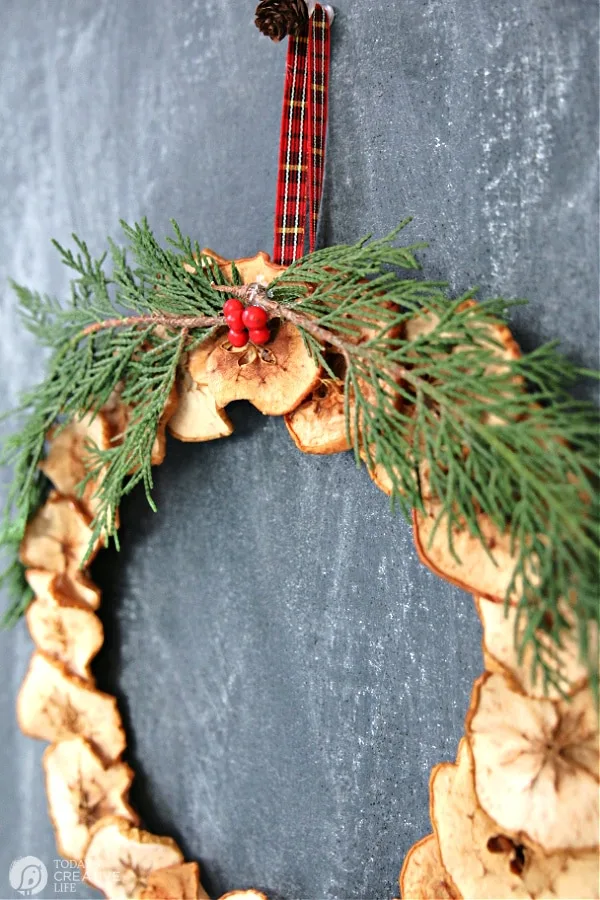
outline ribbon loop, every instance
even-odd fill
[[[324,161],[328,106],[328,88],[330,45],[330,26],[327,11],[317,4],[309,22],[307,34],[289,38],[287,54],[279,153],[273,259],[277,264],[288,265],[303,255],[308,217],[309,248],[311,252],[315,249],[317,228],[323,187]]]

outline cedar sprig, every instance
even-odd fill
[[[386,238],[327,248],[297,261],[253,300],[299,327],[310,351],[329,372],[330,350],[343,356],[347,427],[358,463],[383,466],[393,485],[392,501],[405,511],[423,506],[421,466],[428,464],[430,490],[440,503],[439,527],[445,529],[451,552],[454,527],[465,527],[481,538],[479,516],[485,513],[499,529],[509,528],[518,557],[515,578],[521,596],[516,635],[521,650],[533,647],[534,667],[546,684],[562,688],[554,654],[572,626],[576,629],[582,656],[589,661],[592,680],[597,679],[596,648],[588,646],[589,622],[598,620],[598,414],[594,405],[573,401],[568,390],[582,374],[549,344],[521,358],[492,365],[492,354],[499,346],[489,326],[504,319],[511,304],[499,298],[468,307],[465,296],[449,302],[443,284],[420,279],[414,247],[395,247],[398,229]],[[48,378],[25,397],[19,411],[28,416],[21,431],[7,440],[3,459],[16,468],[0,540],[15,548],[44,488],[38,468],[49,426],[100,408],[118,387],[133,410],[122,443],[96,453],[89,477],[105,472],[98,491],[99,507],[94,523],[95,535],[115,536],[116,513],[122,496],[141,481],[152,504],[151,452],[158,423],[184,351],[202,339],[219,323],[223,297],[213,287],[227,283],[218,267],[176,228],[167,248],[160,246],[146,223],[123,227],[129,243],[128,253],[111,243],[112,272],[105,275],[105,258],[95,261],[80,240],[75,254],[59,247],[64,262],[75,271],[70,304],[64,305],[17,287],[25,324],[52,352]],[[409,318],[433,313],[438,324],[410,343],[401,337]],[[574,624],[562,613],[564,597],[570,600]],[[12,611],[20,611],[24,604],[20,597]],[[241,282],[235,268],[231,282]]]
[[[200,248],[184,238],[176,225],[169,249],[161,248],[145,221],[132,227],[122,223],[129,242],[130,264],[127,252],[111,242],[110,253],[94,260],[86,244],[74,235],[75,250],[67,249],[54,242],[65,265],[74,272],[69,301],[63,303],[14,283],[23,324],[50,353],[45,380],[23,395],[19,404],[9,415],[15,415],[20,425],[2,444],[0,464],[13,470],[0,528],[0,547],[9,564],[0,579],[12,600],[2,622],[11,625],[25,609],[32,594],[24,588],[23,567],[16,561],[27,523],[41,502],[47,483],[39,468],[49,430],[102,408],[118,389],[123,401],[133,406],[130,422],[122,441],[102,453],[96,449],[88,478],[106,468],[98,495],[99,507],[93,523],[94,537],[116,537],[116,514],[122,496],[141,481],[152,505],[151,453],[159,420],[172,387],[183,352],[205,337],[219,320],[222,301],[210,286],[215,279],[224,280],[207,258],[199,266]],[[165,332],[160,337],[156,327],[162,324]],[[209,324],[198,325],[205,318]]]
[[[438,527],[443,528],[453,553],[453,527],[466,528],[480,538],[480,514],[486,514],[500,530],[509,529],[518,560],[509,593],[517,586],[520,595],[515,636],[521,652],[532,646],[534,674],[546,685],[565,690],[556,666],[556,653],[571,626],[576,630],[582,657],[589,662],[592,682],[597,685],[597,646],[588,646],[590,621],[598,622],[599,485],[598,410],[592,404],[575,401],[568,392],[583,373],[557,352],[553,343],[500,365],[490,365],[490,351],[497,345],[487,326],[504,319],[508,304],[499,299],[470,306],[463,303],[469,295],[449,303],[438,285],[398,277],[386,267],[418,268],[410,252],[391,246],[393,235],[380,241],[325,250],[293,265],[270,286],[270,297],[331,327],[346,358],[345,389],[347,420],[357,462],[383,466],[394,487],[392,499],[406,511],[423,505],[419,463],[427,462],[430,491],[441,503]],[[411,342],[394,336],[411,316],[430,312],[440,320],[433,330]],[[322,363],[327,361],[307,328],[306,341]],[[308,285],[300,301],[294,298],[296,280]],[[368,340],[357,341],[367,322],[373,331]],[[565,597],[569,599],[574,624],[563,614]],[[360,275],[372,277],[368,285],[361,285]],[[396,306],[382,307],[383,298]]]

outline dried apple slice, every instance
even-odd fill
[[[237,400],[248,400],[265,415],[283,415],[292,410],[313,390],[319,379],[319,368],[312,359],[297,328],[285,322],[273,328],[274,336],[268,344],[260,348],[250,344],[240,349],[231,347],[224,332],[220,331],[190,354],[189,370],[192,377],[197,383],[207,385],[216,402],[217,407],[222,408]]]
[[[485,324],[480,326],[495,341],[487,346],[492,360],[485,370],[486,375],[506,373],[507,366],[502,364],[520,359],[522,354],[519,346],[507,326],[499,322],[494,324]],[[486,412],[480,417],[485,424],[498,426],[506,423],[506,418],[491,412]],[[512,380],[513,384],[519,385],[524,389],[524,379],[520,376],[514,376]],[[476,305],[474,301],[465,301],[471,305]],[[453,352],[457,352],[462,348],[458,347]]]
[[[476,793],[481,807],[506,831],[520,833],[549,852],[595,847],[598,842],[600,757],[597,713],[591,692],[583,688],[569,702],[534,699],[512,689],[506,678],[499,674],[486,674],[476,681],[466,725],[467,734],[473,755]]]
[[[37,648],[65,665],[69,672],[89,682],[93,682],[89,664],[103,644],[103,624],[84,601],[70,598],[59,591],[51,588],[44,599],[36,599],[29,606],[26,612],[26,620],[32,638]]]
[[[492,559],[478,536],[470,534],[466,526],[452,528],[452,542],[458,561],[452,554],[449,547],[447,515],[443,515],[437,522],[443,506],[439,501],[431,498],[425,501],[426,512],[413,509],[413,527],[415,544],[420,560],[436,574],[466,590],[498,603],[503,603],[512,580],[518,557],[516,552],[511,552],[511,539],[508,533],[501,533],[488,516],[478,515],[478,523],[483,539],[491,554]],[[511,602],[516,604],[519,595],[518,584],[511,594]]]
[[[96,690],[80,678],[69,674],[63,665],[48,658],[37,650],[32,657],[29,669],[21,687],[17,701],[17,717],[19,725],[24,734],[51,742],[56,742],[78,735],[86,738],[105,761],[109,762],[118,758],[126,746],[125,736],[115,698]]]
[[[298,449],[307,454],[331,454],[345,451],[350,449],[347,433],[345,417],[343,383],[331,378],[322,378],[309,396],[291,412],[285,415],[285,424]]]
[[[413,510],[413,522],[416,547],[421,561],[436,574],[467,590],[498,602],[504,601],[518,558],[518,553],[511,553],[510,534],[501,531],[486,515],[479,515],[478,522],[485,542],[492,555],[492,560],[478,537],[470,534],[466,527],[454,527],[452,532],[454,549],[459,562],[449,549],[447,517],[443,516],[438,523],[442,505],[431,493],[428,484],[423,483],[423,497],[425,501],[425,512]],[[500,323],[481,323],[477,325],[494,342],[489,344],[490,363],[486,372],[503,370],[502,361],[509,362],[520,358],[521,352],[508,327]],[[440,319],[427,311],[406,322],[406,339],[415,341],[433,331]],[[494,414],[485,413],[483,417],[488,424],[500,424],[501,420]],[[477,304],[472,300],[467,300],[459,308],[465,310],[473,309]],[[520,594],[518,584],[511,598],[514,603]],[[458,342],[452,353],[459,353],[463,348]],[[435,529],[435,538],[431,541]]]
[[[43,601],[52,602],[55,594],[59,594],[72,603],[82,603],[92,610],[96,610],[100,606],[101,592],[82,572],[76,572],[72,578],[63,573],[57,573],[42,569],[26,569],[25,577],[37,598]]]
[[[430,834],[411,847],[405,859],[400,876],[399,883],[403,900],[460,900],[460,895],[442,864],[438,844],[435,835]]]
[[[341,452],[351,449],[345,415],[344,378],[345,364],[341,354],[332,352],[327,354],[327,360],[337,378],[327,377],[321,378],[309,396],[290,413],[285,416],[285,424],[298,449],[307,454],[329,454]],[[372,321],[373,313],[364,315],[369,324],[353,335],[347,335],[346,338],[350,343],[359,344],[373,337],[387,323]],[[382,465],[367,466],[370,475],[380,488],[385,490],[385,473]],[[354,426],[354,402],[350,396],[349,405],[350,409],[349,422],[351,434]],[[400,331],[399,326],[387,329],[388,336],[397,336]],[[363,383],[363,390],[374,399],[374,393],[371,387]],[[394,304],[385,302],[387,308],[396,308]],[[382,387],[385,391],[389,392],[388,387]]]
[[[183,855],[172,838],[153,835],[134,826],[127,820],[116,816],[107,816],[91,828],[90,838],[84,858],[85,880],[94,887],[102,891],[113,900],[124,900],[128,898],[140,898],[148,886],[149,877],[153,872],[183,863]]]
[[[199,867],[197,862],[187,862],[151,872],[147,879],[146,888],[138,895],[143,900],[190,900],[198,900],[203,897],[208,900],[208,896],[199,883]]]
[[[111,428],[111,441],[113,445],[120,443],[125,432],[134,409],[131,405],[125,404],[120,396],[124,386],[120,385],[113,393],[108,402],[103,409]],[[179,401],[177,387],[174,383],[166,401],[162,416],[159,421],[151,456],[151,464],[155,466],[163,463],[166,452],[166,428],[170,420],[174,415],[177,409]]]
[[[488,374],[495,370],[501,371],[502,367],[501,363],[493,360],[502,360],[509,361],[519,359],[521,355],[520,349],[506,326],[499,322],[497,323],[481,323],[480,327],[493,340],[489,343],[490,365],[485,368]],[[439,317],[431,312],[425,311],[407,320],[404,325],[404,339],[409,342],[414,342],[425,337],[433,331],[439,322]],[[368,465],[369,474],[379,489],[389,496],[393,489],[392,481],[388,472],[381,463],[376,462],[372,465]],[[490,424],[501,424],[501,419],[493,413],[483,413],[482,420]],[[478,305],[475,300],[467,300],[458,308],[462,310],[472,309]],[[457,343],[451,352],[456,353],[460,352],[464,347]],[[437,574],[447,577],[438,569],[433,568]],[[429,566],[429,561],[421,555],[422,560]],[[406,407],[405,412],[409,414],[410,410]],[[438,510],[432,510],[435,514]]]
[[[297,447],[304,453],[313,454],[328,454],[346,451],[352,448],[346,424],[344,386],[345,363],[339,353],[329,353],[327,360],[337,378],[333,378],[329,376],[321,378],[311,394],[295,409],[284,417],[286,426]],[[385,469],[377,463],[366,467],[371,477],[382,490],[387,489]],[[359,344],[373,336],[377,330],[377,323],[373,323],[355,336],[347,338],[353,343]],[[354,428],[354,403],[352,395],[349,399],[349,430],[352,435]],[[362,388],[366,395],[374,399],[374,392],[369,384],[362,382]],[[388,329],[388,334],[393,335],[399,332],[399,328]],[[391,481],[387,492],[391,494]],[[362,458],[367,463],[367,453]],[[382,387],[389,394],[389,387]],[[384,327],[385,322],[379,322],[380,326]]]
[[[372,443],[368,453],[365,446],[361,446],[361,458],[365,464],[368,474],[376,486],[387,496],[391,496],[395,486],[387,466],[377,459],[377,446]],[[413,411],[413,407],[407,406],[399,391],[393,399],[394,408],[408,418]],[[403,479],[399,469],[395,467],[395,480],[398,491],[403,483]],[[370,385],[367,392],[372,404],[377,405],[378,401]],[[391,390],[388,385],[385,392],[391,396]]]
[[[107,815],[117,815],[137,825],[138,817],[126,801],[134,774],[127,764],[117,763],[107,768],[86,740],[79,736],[52,745],[45,750],[43,760],[50,817],[54,826],[58,850],[62,856],[76,860],[83,858],[89,839],[91,826]]]
[[[90,445],[104,451],[110,447],[111,430],[109,421],[104,413],[100,412],[95,415],[87,414],[80,419],[71,422],[51,435],[47,458],[40,464],[40,468],[59,493],[65,496],[77,498],[86,512],[93,515],[98,503],[95,494],[103,476],[87,482],[82,497],[78,493],[78,486],[84,479],[91,465]]]
[[[215,400],[207,386],[194,381],[185,367],[183,367],[178,381],[179,397],[179,404],[176,412],[169,422],[168,427],[170,432],[176,439],[186,442],[197,442],[208,441],[232,435],[233,429],[232,424],[223,410],[217,407]]]
[[[52,492],[45,504],[41,507],[27,526],[20,551],[21,562],[27,567],[43,569],[57,573],[64,573],[71,577],[80,571],[91,543],[93,533],[90,524],[90,519],[74,499]],[[100,539],[95,540],[88,563],[93,559],[101,545]]]
[[[533,653],[530,646],[526,647],[521,661],[515,643],[515,631],[516,609],[499,604],[477,595],[475,601],[484,631],[483,642],[487,671],[499,671],[511,676],[527,695],[537,698],[560,699],[561,694],[554,684],[549,684],[546,689],[540,675],[534,682],[532,673]],[[580,658],[578,645],[573,633],[566,631],[561,648],[552,644],[550,638],[542,632],[538,632],[538,639],[543,646],[552,647],[556,670],[561,678],[562,692],[573,693],[582,687],[587,677],[587,667]],[[591,658],[597,658],[598,638],[598,627],[590,621],[588,640]],[[561,609],[561,615],[570,621],[569,611],[565,604]],[[525,624],[524,618],[519,626],[520,635],[524,632]]]
[[[474,320],[473,325],[480,329],[485,340],[485,346],[489,349],[490,357],[490,364],[487,368],[488,373],[502,370],[501,361],[508,362],[521,359],[521,351],[510,330],[502,321],[488,321]],[[424,310],[405,321],[404,332],[404,339],[409,342],[415,342],[430,335],[440,323],[437,314]],[[477,308],[477,301],[469,299],[460,304],[458,311],[463,312]],[[457,353],[469,348],[469,345],[460,344],[458,341],[450,352]],[[449,337],[452,333],[444,332],[444,337]]]
[[[598,852],[562,852],[546,854],[538,847],[521,838],[518,833],[505,833],[479,805],[475,791],[472,759],[468,743],[464,739],[460,742],[457,764],[440,764],[433,769],[430,782],[431,818],[438,841],[442,863],[462,897],[475,897],[479,900],[497,900],[501,898],[575,898],[590,900],[598,897]]]

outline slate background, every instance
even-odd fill
[[[253,885],[283,898],[370,898],[395,896],[398,870],[408,845],[428,831],[427,783],[430,766],[455,754],[472,679],[480,672],[479,630],[471,599],[419,566],[407,524],[389,514],[386,500],[346,456],[311,460],[298,454],[279,420],[265,419],[243,405],[235,409],[236,436],[217,445],[169,446],[168,462],[157,474],[158,518],[135,496],[123,508],[124,553],[106,555],[96,572],[105,590],[103,614],[108,640],[97,668],[100,685],[119,694],[130,734],[130,758],[139,772],[134,797],[148,826],[175,835],[190,856],[201,860],[212,893]],[[407,214],[416,214],[406,239],[432,242],[423,258],[428,276],[448,278],[453,292],[478,284],[484,293],[529,297],[532,305],[513,314],[515,335],[526,347],[560,336],[565,352],[586,365],[598,364],[597,207],[597,11],[592,3],[577,1],[375,0],[360,3],[338,0],[333,53],[329,151],[321,239],[329,243],[387,231]],[[0,12],[0,404],[6,408],[40,373],[43,360],[17,323],[8,276],[60,296],[68,279],[48,241],[77,231],[98,251],[119,220],[148,216],[160,235],[167,233],[169,217],[226,256],[270,249],[284,49],[261,38],[252,26],[252,3],[238,0],[129,0],[123,3],[68,0],[2,0]],[[33,853],[52,867],[56,851],[46,811],[38,744],[19,735],[14,720],[14,700],[32,648],[24,627],[0,636],[0,897],[11,897],[7,872],[12,858]]]

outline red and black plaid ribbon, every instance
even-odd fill
[[[304,212],[307,198],[306,157],[306,126],[308,67],[307,60],[308,36],[302,35],[297,37],[290,36],[288,44],[280,142],[276,201],[274,246],[273,259],[280,264],[288,264],[303,254],[305,225]]]
[[[273,260],[277,263],[287,265],[303,255],[306,229],[307,202],[309,206],[309,245],[312,252],[316,243],[316,230],[322,193],[327,115],[327,96],[330,46],[328,17],[325,11],[317,5],[308,25],[308,34],[289,38],[286,69],[279,155]]]

